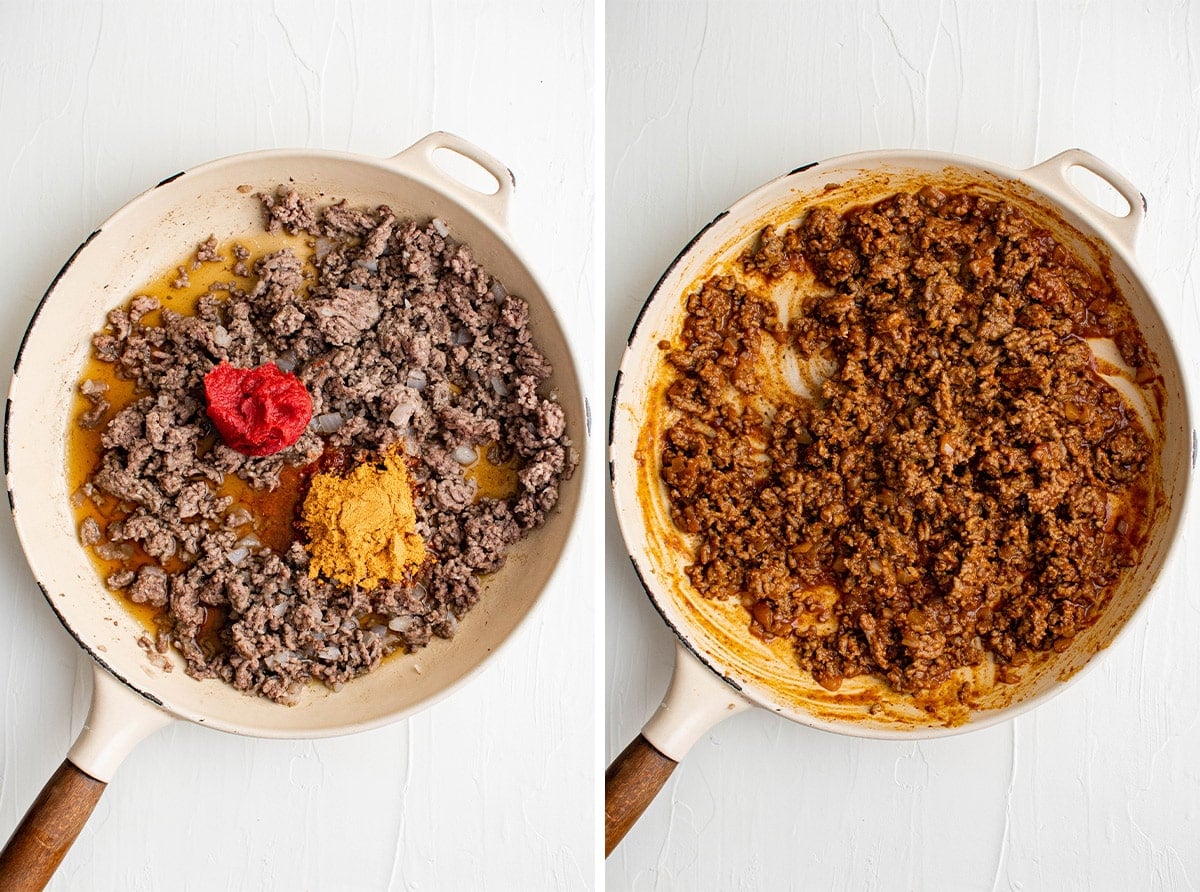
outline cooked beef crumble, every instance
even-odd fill
[[[675,524],[698,540],[689,579],[704,596],[742,598],[758,636],[791,638],[800,664],[828,689],[864,672],[882,675],[900,692],[930,691],[960,667],[980,664],[990,652],[1003,682],[1033,652],[1062,649],[1097,616],[1123,569],[1137,563],[1157,487],[1156,447],[1115,389],[1100,378],[1086,337],[1112,337],[1141,382],[1153,380],[1153,359],[1122,296],[1012,205],[974,194],[928,188],[839,214],[820,206],[783,232],[769,228],[740,262],[741,276],[713,276],[688,298],[680,343],[663,345],[672,374],[665,398],[677,415],[661,444],[661,471]],[[762,386],[775,347],[833,367],[817,393],[763,406]],[[815,278],[804,311],[783,325],[777,305],[757,293],[788,274]]]
[[[335,686],[374,667],[389,648],[421,648],[435,635],[448,638],[480,595],[479,575],[502,566],[507,548],[546,519],[576,462],[560,404],[542,388],[552,369],[532,340],[526,303],[504,291],[440,226],[399,219],[387,208],[314,207],[294,191],[281,187],[277,196],[262,196],[269,227],[315,237],[315,279],[290,249],[264,256],[253,266],[258,282],[248,294],[232,283],[201,296],[194,317],[164,309],[155,325],[142,324],[159,302],[143,295],[108,315],[108,328],[93,338],[94,355],[136,383],[137,398],[106,421],[101,458],[81,493],[114,517],[102,531],[93,518],[83,521],[80,539],[104,557],[128,555],[132,543],[152,561],[113,572],[106,581],[135,602],[168,608],[159,646],[176,645],[193,677],[219,677],[238,688],[290,704],[310,678]],[[251,514],[218,489],[229,474],[257,489],[274,490],[285,466],[309,467],[325,453],[366,456],[401,447],[412,456],[419,531],[433,556],[414,582],[362,590],[308,577],[308,555],[299,541],[280,554],[256,540]],[[205,414],[203,376],[222,360],[247,369],[271,361],[295,370],[313,400],[314,422],[296,444],[273,456],[252,458],[222,445]],[[517,465],[517,493],[510,498],[479,497],[455,452],[480,450],[491,443],[490,459]],[[92,405],[79,424],[98,426],[109,407],[103,385],[85,380],[79,388]],[[198,262],[219,260],[214,238],[199,246]],[[237,244],[233,259],[245,265],[250,253]]]

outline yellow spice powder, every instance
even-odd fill
[[[346,585],[372,589],[382,582],[400,582],[409,577],[427,557],[425,542],[416,531],[416,518],[408,470],[402,457],[389,453],[378,461],[360,464],[347,475],[320,473],[314,475],[301,509],[301,521],[309,539],[310,577],[321,574]]]

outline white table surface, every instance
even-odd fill
[[[303,146],[390,156],[435,128],[457,132],[504,160],[518,175],[511,229],[545,283],[576,343],[591,405],[602,403],[593,245],[595,9],[590,0],[541,4],[338,2],[85,3],[17,0],[0,4],[0,154],[3,263],[0,314],[1,390],[6,390],[21,333],[44,289],[75,246],[115,209],[165,176],[213,158],[253,149]],[[412,719],[360,736],[311,742],[253,741],[178,722],[137,747],[117,775],[52,884],[60,890],[289,889],[592,889],[596,870],[595,722],[600,510],[603,494],[600,440],[593,438],[586,508],[556,584],[506,650],[457,695]],[[6,509],[0,523],[0,835],[4,840],[65,754],[83,718],[90,693],[87,660],[47,608],[24,562]]]
[[[703,224],[749,190],[804,163],[860,150],[914,147],[956,152],[1023,168],[1068,147],[1084,147],[1119,169],[1144,191],[1150,207],[1138,254],[1195,380],[1200,339],[1197,254],[1200,207],[1200,20],[1189,3],[829,2],[638,4],[609,0],[606,15],[606,325],[608,382],[638,308],[666,265]],[[1200,534],[1192,522],[1150,604],[1091,673],[1036,712],[994,728],[932,743],[874,742],[817,732],[758,710],[738,714],[702,738],[606,866],[612,890],[903,889],[1198,889],[1200,880]],[[606,755],[610,760],[633,737],[661,699],[670,670],[674,640],[643,594],[623,551],[610,506],[606,525]]]

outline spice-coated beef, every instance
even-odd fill
[[[665,399],[675,415],[661,446],[661,470],[676,525],[697,538],[689,579],[705,596],[741,598],[756,635],[791,638],[800,664],[829,689],[858,674],[878,673],[902,693],[933,689],[960,668],[994,656],[1002,682],[1033,652],[1063,648],[1098,616],[1123,570],[1137,562],[1158,486],[1154,443],[1117,391],[1099,376],[1086,337],[1111,337],[1141,381],[1154,380],[1153,359],[1126,303],[1107,278],[1092,272],[1015,207],[989,198],[929,188],[845,212],[816,207],[796,225],[767,230],[741,263],[748,287],[735,277],[712,277],[689,297],[680,341],[665,354],[673,375]],[[760,397],[779,350],[832,369],[811,399],[795,393],[766,407]],[[761,296],[782,276],[809,277],[807,305],[783,324],[776,304]]]

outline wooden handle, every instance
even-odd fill
[[[88,775],[65,759],[28,810],[0,855],[0,888],[6,892],[22,892],[44,888],[87,821],[107,785]]]
[[[661,753],[640,733],[613,762],[605,773],[605,854],[607,858],[663,787],[678,763]]]

